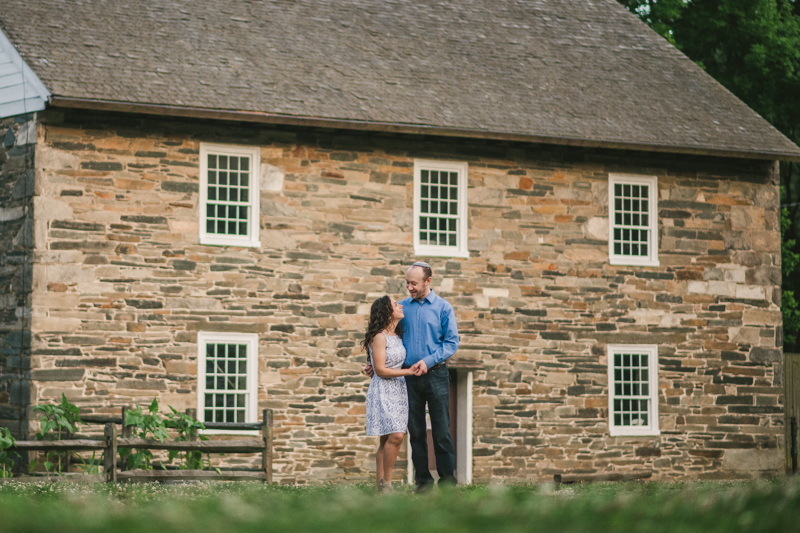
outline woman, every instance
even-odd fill
[[[408,423],[408,396],[404,377],[414,375],[420,365],[406,369],[402,368],[406,354],[402,341],[402,329],[398,324],[404,318],[403,307],[387,295],[375,300],[372,306],[367,331],[361,346],[368,351],[374,371],[368,391],[366,400],[367,422],[366,429],[367,435],[380,437],[376,457],[376,485],[379,490],[392,490],[391,479],[392,472]]]

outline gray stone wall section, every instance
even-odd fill
[[[371,302],[385,292],[402,297],[405,267],[414,260],[412,233],[413,158],[469,162],[469,259],[427,258],[435,270],[434,286],[456,309],[462,340],[458,356],[482,360],[483,368],[474,374],[474,480],[479,483],[548,481],[558,472],[595,473],[648,468],[656,479],[748,478],[777,473],[771,460],[782,447],[780,252],[777,175],[771,163],[419,138],[363,136],[81,113],[46,116],[36,157],[37,184],[32,361],[35,398],[53,400],[63,392],[86,411],[118,412],[118,406],[158,399],[179,409],[196,406],[196,340],[198,331],[259,333],[259,408],[275,409],[276,480],[293,484],[369,479],[375,442],[364,435],[365,357],[357,347]],[[259,146],[266,171],[262,177],[260,249],[201,246],[198,241],[199,146],[202,141]],[[607,344],[659,344],[660,437],[613,437],[608,436]],[[611,266],[608,262],[608,173],[628,173],[658,176],[660,267]],[[760,458],[749,466],[741,464],[746,450]]]
[[[34,172],[33,163],[35,154],[37,123],[35,113],[0,120],[0,426],[9,428],[17,438],[27,437],[28,421],[28,408],[30,401],[30,321],[32,273]]]

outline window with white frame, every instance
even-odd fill
[[[248,423],[257,421],[258,359],[258,334],[247,334],[200,332],[198,338],[198,418],[204,422]]]
[[[260,150],[255,147],[245,147],[202,143],[200,149],[200,244],[251,247],[259,247],[259,184]]]
[[[657,178],[653,176],[644,176],[609,174],[609,256],[611,264],[618,265],[658,266],[657,213]]]
[[[464,163],[421,160],[414,161],[414,242],[415,254],[420,256],[469,257],[467,237],[468,233],[467,218],[467,181],[468,165]]]
[[[608,345],[609,405],[609,428],[611,436],[647,436],[659,434],[658,417],[658,392],[657,363],[658,351],[656,345]]]

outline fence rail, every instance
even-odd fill
[[[121,425],[125,416],[123,407],[123,417],[95,415],[85,415],[80,418],[86,423],[104,424],[104,438],[43,441],[16,441],[10,451],[22,452],[41,451],[104,451],[104,477],[91,476],[94,481],[102,479],[108,482],[127,481],[190,480],[260,480],[272,484],[273,444],[273,411],[267,409],[262,412],[262,421],[258,423],[205,423],[206,429],[261,430],[261,437],[231,440],[195,440],[197,435],[190,435],[189,441],[163,441],[130,437],[130,428],[123,426],[121,433],[115,425]],[[261,453],[261,469],[216,470],[125,470],[124,460],[121,469],[117,468],[117,453],[119,448],[130,448],[166,451],[175,451],[211,453]],[[42,480],[41,476],[22,476],[16,480]],[[68,476],[77,481],[83,476]]]
[[[633,471],[612,472],[608,472],[589,474],[570,474],[566,473],[558,474],[554,474],[554,480],[556,484],[586,483],[590,483],[606,481],[630,481],[648,479],[653,476],[653,472],[649,470],[631,470]]]

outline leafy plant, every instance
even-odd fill
[[[171,411],[166,417],[166,427],[177,431],[176,441],[188,441],[193,435],[197,435],[200,440],[205,441],[209,438],[203,435],[198,435],[198,430],[205,429],[204,423],[188,415],[177,411],[172,406],[168,406]],[[179,469],[203,469],[203,453],[199,450],[183,452],[176,450],[170,450],[168,453],[170,464],[177,456],[179,459]],[[210,454],[206,454],[207,464],[210,468]]]
[[[77,425],[83,423],[79,414],[79,408],[67,400],[66,396],[62,393],[61,404],[42,404],[34,406],[33,411],[41,413],[40,422],[40,431],[34,436],[38,440],[63,440],[71,437],[77,430]],[[44,466],[47,473],[53,472],[61,473],[67,465],[71,456],[80,457],[72,452],[48,452],[45,456]],[[34,470],[39,464],[38,458],[30,465],[30,470]]]
[[[77,424],[82,424],[79,413],[79,408],[67,400],[66,396],[62,393],[61,404],[41,404],[34,407],[32,411],[42,413],[40,420],[40,430],[36,435],[36,440],[48,440],[49,437],[55,437],[49,440],[61,440],[66,437],[70,437],[76,432]]]
[[[90,459],[86,459],[79,455],[78,454],[78,459],[82,462],[79,466],[85,474],[100,474],[100,467],[103,463],[103,459],[104,455],[102,453],[99,459],[96,458],[96,452],[93,451]]]
[[[13,474],[11,470],[11,462],[10,457],[12,456],[20,457],[16,452],[8,452],[7,450],[15,445],[15,439],[8,428],[0,428],[0,478],[10,478]]]
[[[165,423],[158,414],[158,403],[155,397],[148,409],[148,413],[143,412],[141,406],[137,406],[136,409],[126,411],[124,425],[127,427],[132,427],[135,436],[145,439],[150,437],[159,441],[165,441],[168,437],[168,432]],[[136,469],[141,469],[152,470],[152,464],[153,455],[150,450],[138,450],[134,448],[120,448],[119,451],[120,456],[123,460],[127,459],[129,467]]]

